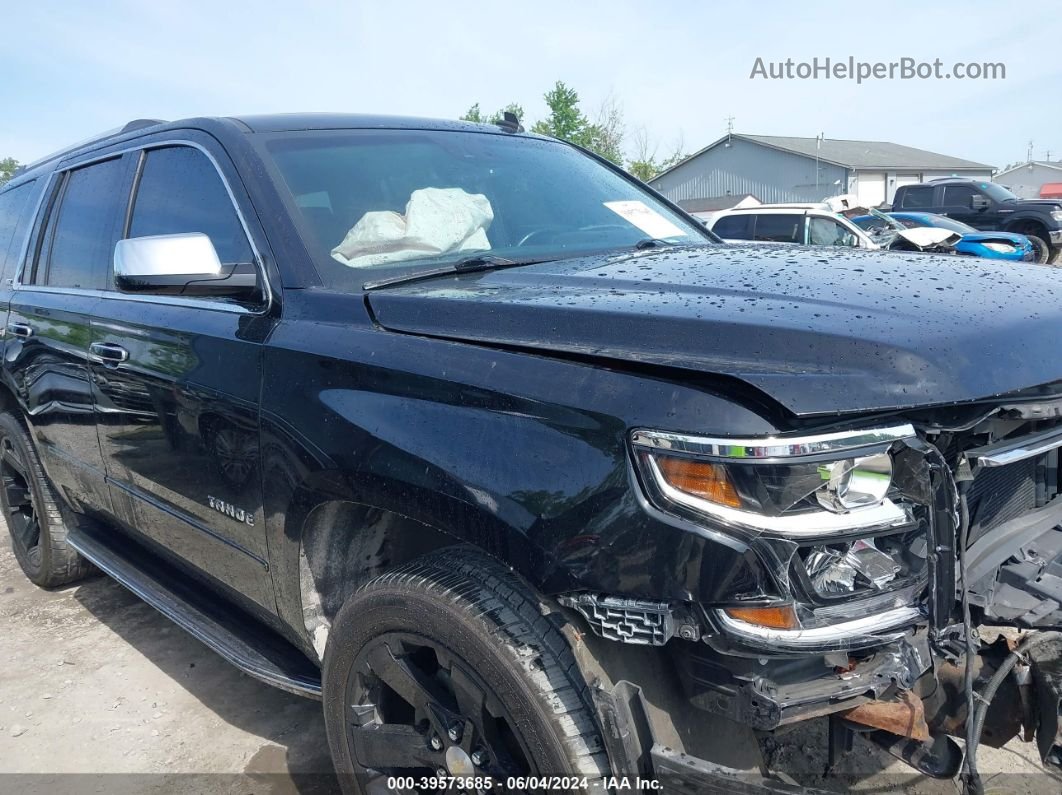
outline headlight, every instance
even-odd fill
[[[913,427],[904,426],[853,433],[824,434],[787,440],[783,437],[742,440],[711,439],[641,430],[631,436],[640,468],[663,502],[712,517],[734,527],[795,538],[821,536],[873,528],[894,528],[911,522],[909,512],[890,498],[894,465],[887,449],[897,440],[914,437]]]
[[[999,253],[1008,254],[1013,253],[1016,249],[1016,247],[1008,243],[994,242],[984,242],[984,247],[992,251]]]
[[[1052,210],[1051,213],[1052,218],[1058,221],[1062,221],[1062,210]]]
[[[773,644],[807,631],[846,626],[854,620],[899,611],[908,619],[919,614],[915,604],[925,590],[929,569],[927,534],[934,520],[925,448],[909,424],[887,428],[798,437],[781,436],[758,439],[716,439],[646,430],[635,431],[631,438],[635,460],[650,500],[659,508],[743,540],[778,565],[781,592],[769,599],[717,610],[720,626],[752,633],[770,630]]]

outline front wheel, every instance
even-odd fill
[[[1052,255],[1052,250],[1046,241],[1036,235],[1026,234],[1025,235],[1032,245],[1034,253],[1034,262],[1041,264],[1047,264]]]
[[[491,559],[477,553],[454,550],[425,558],[375,579],[357,591],[341,609],[331,629],[324,662],[323,688],[325,719],[333,760],[346,792],[429,791],[440,776],[463,780],[469,792],[527,791],[529,776],[566,776],[577,790],[599,791],[609,768],[586,687],[565,637],[542,611],[540,601],[518,577]]]

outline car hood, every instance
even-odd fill
[[[1040,210],[1047,210],[1062,209],[1062,200],[1054,199],[1023,199],[1013,202],[1007,202],[1002,205],[1005,208],[1015,207],[1024,208],[1034,208]]]
[[[1013,233],[989,231],[985,232],[979,231],[962,234],[961,242],[970,243],[980,243],[1000,241],[1008,242],[1019,247],[1023,247],[1030,244],[1028,239],[1023,235]]]
[[[782,247],[714,245],[608,256],[584,257],[481,273],[436,278],[369,292],[367,300],[379,325],[394,331],[539,351],[586,356],[731,376],[755,386],[798,415],[908,408],[989,398],[1062,379],[1058,337],[1062,324],[1062,270],[1016,264],[1000,270],[962,257]]]

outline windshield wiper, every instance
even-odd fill
[[[514,259],[487,253],[477,253],[438,267],[406,273],[364,283],[362,289],[367,291],[412,282],[444,275],[459,274],[541,263],[550,260],[529,258],[525,259]]]

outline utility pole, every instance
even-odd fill
[[[824,133],[822,131],[816,138],[816,148],[815,171],[815,176],[816,194],[817,196],[820,179],[819,174],[820,170],[819,161],[819,153],[824,137]]]
[[[1028,141],[1027,162],[1032,162],[1033,158],[1033,152],[1034,144],[1033,140]]]

